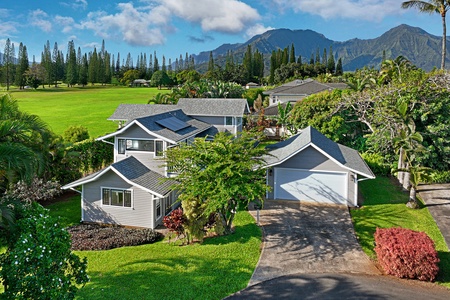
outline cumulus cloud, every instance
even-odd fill
[[[28,19],[30,24],[39,28],[43,31],[46,32],[50,32],[52,29],[52,24],[48,19],[48,14],[43,11],[39,9],[33,11],[29,13]]]
[[[10,36],[18,31],[17,28],[18,26],[19,25],[14,22],[1,22],[0,25],[0,36]]]
[[[251,27],[246,30],[245,34],[247,38],[250,38],[256,35],[261,34],[269,30],[275,29],[272,27],[266,27],[262,24],[255,24],[255,25]]]
[[[325,19],[341,18],[356,19],[370,21],[380,21],[386,16],[399,13],[400,9],[400,1],[394,0],[342,0],[337,2],[329,0],[299,0],[295,1],[283,0],[271,0],[280,10],[292,9],[296,12],[305,12],[314,15],[318,15]]]
[[[132,3],[119,3],[118,8],[119,12],[112,15],[101,11],[89,13],[87,20],[81,23],[81,28],[93,30],[95,34],[103,38],[111,38],[120,39],[132,45],[145,46],[158,44],[162,44],[165,40],[164,36],[160,28],[153,26],[154,22],[150,16],[151,15],[149,11],[141,11],[134,7]]]
[[[73,9],[77,10],[79,9],[84,10],[87,8],[88,4],[87,0],[74,0],[76,1],[66,2],[60,2],[60,5],[73,8]]]
[[[257,10],[242,1],[231,0],[141,0],[137,6],[131,2],[127,3],[118,3],[117,8],[117,13],[113,14],[102,11],[90,12],[85,20],[80,23],[80,28],[94,31],[97,36],[122,40],[132,45],[147,46],[165,43],[165,34],[176,31],[175,25],[178,20],[182,20],[200,26],[204,32],[216,32],[232,34],[244,33],[248,28],[252,28],[261,18]],[[199,42],[205,38],[193,38]]]
[[[160,4],[178,17],[193,23],[199,24],[204,31],[214,31],[226,33],[237,33],[241,32],[249,25],[253,24],[261,18],[257,10],[243,2],[235,0],[186,0],[182,1],[176,0],[159,0]]]
[[[61,26],[62,26],[62,31],[63,33],[67,33],[71,31],[73,26],[75,22],[73,18],[71,17],[65,17],[57,15],[54,20],[55,20],[55,23]]]

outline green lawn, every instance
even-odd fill
[[[97,137],[114,131],[118,128],[116,122],[106,120],[121,103],[144,104],[151,98],[159,92],[164,93],[170,92],[167,89],[159,90],[155,88],[137,88],[106,86],[90,86],[83,88],[78,87],[68,88],[61,85],[61,87],[55,88],[49,88],[33,90],[20,90],[14,89],[10,91],[12,96],[18,101],[20,109],[26,112],[38,115],[45,121],[56,134],[61,134],[69,127],[73,125],[82,125],[88,128],[91,137]]]
[[[397,186],[392,183],[391,179],[384,177],[379,177],[374,180],[369,180],[361,182],[359,186],[364,200],[364,205],[358,209],[352,209],[351,213],[357,236],[364,251],[372,258],[376,258],[374,250],[374,239],[373,235],[377,227],[383,228],[398,227],[408,228],[413,230],[426,232],[433,240],[441,260],[438,282],[450,288],[450,254],[442,235],[435,222],[428,210],[422,204],[420,209],[414,210],[407,208],[405,205],[408,199],[408,194],[404,192]]]
[[[165,240],[152,244],[133,247],[126,247],[105,251],[79,251],[75,252],[81,257],[88,257],[88,272],[92,281],[77,293],[77,299],[203,299],[221,299],[246,287],[260,256],[261,238],[261,231],[248,212],[239,212],[236,217],[235,224],[236,232],[229,236],[207,239],[201,244],[196,244],[188,246],[170,245]],[[80,197],[76,196],[67,201],[47,206],[52,216],[59,216],[64,226],[78,223],[80,218]]]

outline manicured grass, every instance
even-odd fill
[[[221,299],[246,287],[259,259],[261,243],[261,231],[249,213],[244,211],[237,213],[235,220],[235,233],[228,236],[205,239],[203,243],[186,246],[170,244],[165,240],[153,244],[131,247],[126,247],[104,251],[79,251],[75,252],[81,257],[88,257],[88,273],[92,281],[78,292],[76,299],[211,299]],[[46,206],[52,216],[59,216],[63,225],[66,226],[78,223],[80,218],[80,196],[74,196],[70,200]]]
[[[159,90],[155,88],[136,88],[109,86],[93,86],[68,88],[61,84],[61,87],[55,88],[49,88],[33,90],[11,90],[11,95],[18,101],[20,109],[26,112],[38,115],[44,121],[45,121],[56,134],[61,134],[69,127],[75,125],[82,125],[88,129],[91,137],[97,137],[114,131],[118,128],[116,122],[106,120],[121,103],[144,104],[151,98],[158,93],[166,93],[170,91],[166,89]]]
[[[88,272],[91,278],[91,282],[78,292],[76,299],[221,299],[247,286],[260,254],[261,232],[250,215],[246,212],[239,212],[236,217],[236,231],[233,235],[205,240],[202,244],[196,244],[188,246],[169,245],[166,240],[148,245],[121,248],[105,251],[90,251],[76,252],[81,257],[87,256],[88,261]]]
[[[45,206],[49,210],[49,214],[54,217],[59,218],[59,223],[64,227],[68,227],[74,225],[79,224],[81,219],[81,200],[79,195],[70,198],[64,201],[58,202]]]
[[[376,255],[374,251],[374,239],[373,235],[377,227],[383,228],[398,227],[408,228],[413,230],[426,232],[435,243],[435,246],[441,260],[438,282],[450,288],[450,253],[441,233],[427,208],[422,205],[419,209],[413,210],[406,207],[406,203],[408,199],[408,195],[392,182],[391,178],[383,177],[379,177],[374,180],[369,180],[361,182],[359,186],[364,200],[364,205],[358,209],[352,209],[351,213],[357,236],[363,249],[371,258],[375,259]]]

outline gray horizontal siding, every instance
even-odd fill
[[[157,138],[151,135],[150,135],[140,127],[137,125],[133,125],[125,131],[119,135],[117,135],[117,138],[128,138],[147,139],[155,139]]]
[[[152,194],[132,186],[123,180],[112,171],[109,171],[96,181],[89,183],[83,185],[83,201],[84,221],[109,224],[115,224],[142,227],[153,228],[153,215]],[[132,208],[108,206],[102,206],[101,199],[101,187],[128,189],[132,189]]]
[[[277,167],[286,168],[295,168],[307,170],[328,171],[333,171],[348,172],[348,170],[338,165],[327,157],[312,147],[310,146],[281,164],[277,165]]]

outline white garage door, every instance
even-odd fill
[[[298,200],[305,200],[326,203],[330,203],[347,204],[347,174],[345,173],[307,171],[295,169],[275,168],[274,172],[275,178],[275,186],[274,191],[275,199]]]

